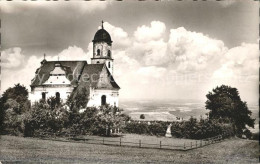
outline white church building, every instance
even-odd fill
[[[76,92],[82,91],[83,88],[85,88],[88,96],[88,100],[87,107],[100,106],[107,104],[118,107],[119,91],[120,88],[113,78],[113,73],[114,65],[113,67],[112,48],[112,41],[110,35],[104,28],[102,23],[102,28],[97,31],[92,42],[93,42],[93,58],[91,58],[91,64],[87,63],[87,61],[48,61],[45,59],[41,62],[41,66],[36,70],[35,75],[31,82],[31,92],[29,98],[32,104],[41,100],[45,100],[51,97],[55,97],[63,102],[65,102],[70,95]]]

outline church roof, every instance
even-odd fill
[[[93,42],[97,42],[102,41],[109,43],[110,45],[112,42],[110,35],[106,30],[102,28],[103,29],[99,29],[96,33],[94,37]]]
[[[120,89],[120,88],[114,80],[108,69],[106,68],[105,64],[89,64],[88,65],[86,61],[45,61],[41,66],[41,67],[36,70],[36,74],[34,79],[32,79],[31,87],[35,87],[43,85],[49,78],[51,76],[52,72],[56,70],[58,65],[60,69],[65,71],[65,76],[69,79],[71,83],[74,87],[82,86],[88,87],[90,86],[94,88],[98,88],[98,80],[99,82],[101,72],[102,72],[105,68],[107,73],[109,78],[110,78],[109,83],[112,87],[111,89]]]
[[[94,88],[99,88],[98,83],[100,78],[101,72],[102,72],[104,68],[108,74],[109,79],[109,83],[110,83],[113,89],[120,89],[120,88],[114,80],[108,69],[106,68],[105,64],[87,64],[84,68],[81,74],[81,76],[78,82],[79,82],[79,86],[80,84],[84,85],[89,86],[89,85]]]
[[[72,85],[75,85],[78,78],[77,76],[79,76],[81,71],[83,68],[87,63],[86,61],[44,61],[46,62],[42,63],[41,67],[36,70],[34,79],[32,79],[31,86],[33,87],[42,85],[48,80],[51,73],[55,68],[55,64],[60,64],[60,68],[65,71],[65,73],[66,77],[70,80]]]

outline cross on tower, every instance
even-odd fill
[[[44,59],[45,61],[46,54],[44,52]]]
[[[102,28],[103,30],[103,25],[104,21],[102,19]]]

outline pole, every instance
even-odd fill
[[[139,140],[139,146],[141,149],[141,140]]]
[[[160,149],[161,147],[161,140],[160,142]]]
[[[121,136],[120,138],[120,147],[121,145]]]

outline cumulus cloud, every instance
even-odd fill
[[[131,42],[130,37],[129,39],[128,33],[123,30],[122,28],[118,27],[115,26],[107,22],[103,22],[105,23],[103,24],[106,31],[108,31],[108,32],[111,36],[113,43],[113,47],[116,49],[124,49],[130,46]],[[99,29],[101,28],[99,25]]]
[[[161,39],[161,38],[164,33],[166,29],[166,27],[164,23],[159,21],[152,21],[150,27],[144,25],[140,27],[137,27],[137,29],[134,33],[134,35],[135,39],[139,42],[148,42],[152,40],[157,40]]]
[[[180,71],[198,71],[208,69],[214,65],[216,66],[218,61],[223,55],[227,50],[224,44],[221,40],[213,39],[201,33],[194,32],[188,31],[183,27],[178,27],[180,28],[170,30],[170,35],[168,43],[168,51],[169,59],[171,59],[171,62],[175,62],[178,65],[177,70]]]
[[[221,78],[228,79],[246,78],[250,79],[253,77],[258,77],[259,62],[258,60],[259,56],[258,51],[258,46],[259,45],[255,44],[242,43],[241,46],[236,47],[229,49],[225,55],[223,55],[223,57],[221,61],[222,66],[213,73],[213,78],[219,79]]]
[[[80,48],[76,46],[69,46],[68,48],[61,51],[58,55],[47,58],[47,60],[52,60],[54,61],[58,59],[59,57],[59,60],[71,61],[80,60],[86,60],[90,58],[92,56],[89,56],[90,54],[85,53],[82,48]]]
[[[2,62],[1,65],[3,69],[16,69],[22,67],[25,62],[25,56],[23,55],[20,47],[15,47],[13,48],[7,49],[1,52],[1,58]]]
[[[25,85],[29,90],[29,85],[31,84],[31,80],[32,80],[35,74],[36,69],[39,67],[40,67],[40,62],[42,59],[35,56],[31,56],[23,65],[20,69],[15,70],[9,69],[4,69],[2,70],[1,79],[1,91],[3,91],[10,87],[15,86],[13,85],[19,83]]]

